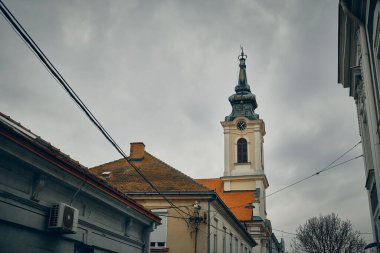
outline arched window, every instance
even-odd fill
[[[240,163],[244,163],[248,162],[247,155],[247,143],[246,139],[242,138],[240,138],[237,142],[237,162]]]

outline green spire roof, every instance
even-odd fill
[[[232,107],[232,111],[230,115],[225,117],[225,121],[233,121],[236,117],[243,116],[249,118],[247,119],[256,120],[260,116],[253,111],[257,108],[257,104],[255,95],[251,93],[250,87],[247,82],[246,67],[245,62],[247,58],[243,51],[241,47],[242,51],[238,58],[240,62],[239,67],[240,67],[238,83],[235,87],[235,91],[236,93],[230,96],[229,99]]]

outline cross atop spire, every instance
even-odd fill
[[[238,57],[239,60],[243,58],[244,60],[247,59],[247,55],[245,55],[243,50],[243,46],[240,46],[241,52],[241,53]]]

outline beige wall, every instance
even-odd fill
[[[224,156],[225,160],[224,169],[224,176],[253,175],[255,171],[259,171],[263,170],[262,153],[263,136],[265,135],[265,126],[263,120],[249,120],[243,117],[240,117],[231,122],[221,122],[224,130]],[[248,143],[248,163],[241,165],[237,165],[237,141],[241,138],[245,138]],[[237,130],[236,123],[243,118],[247,123],[247,128],[243,131]]]
[[[188,225],[185,219],[189,218],[188,214],[193,215],[193,210],[192,205],[197,199],[188,198],[183,200],[172,200],[175,205],[180,207],[183,212],[181,212],[175,209],[170,207],[169,203],[164,200],[165,199],[159,198],[161,199],[138,200],[139,203],[143,204],[145,208],[152,209],[167,209],[167,235],[166,246],[169,252],[191,253],[195,253],[195,229]],[[202,234],[197,234],[197,244],[207,242]],[[205,253],[208,251],[196,251],[201,253]],[[206,248],[203,244],[202,248]]]
[[[211,253],[214,252],[214,235],[217,234],[217,251],[215,252],[222,253],[223,251],[223,242],[224,232],[225,230],[225,252],[230,252],[230,243],[232,238],[232,252],[235,253],[236,247],[236,243],[238,247],[238,253],[242,252],[241,251],[241,245],[243,245],[243,253],[246,247],[248,253],[253,251],[249,244],[244,237],[228,218],[228,216],[224,215],[222,210],[218,209],[218,206],[212,205],[211,208],[210,222],[211,226],[210,227],[210,233]]]
[[[254,216],[259,216],[263,219],[266,219],[266,209],[265,190],[269,185],[264,172],[263,153],[263,147],[265,131],[265,125],[263,120],[249,120],[243,117],[240,117],[231,122],[221,122],[224,130],[224,144],[225,160],[224,177],[222,177],[225,191],[230,191],[253,190],[260,189],[260,201],[255,202],[254,204],[256,208],[252,211]],[[252,229],[256,231],[250,231],[253,237],[259,245],[252,249],[252,253],[262,253],[267,252],[264,241],[261,247],[261,239],[266,235],[261,223],[252,224],[251,230]],[[246,138],[248,145],[248,162],[243,164],[237,164],[237,142],[239,138]],[[247,127],[244,131],[237,130],[236,123],[243,118],[247,123]],[[235,246],[233,243],[233,252],[235,252]],[[230,252],[228,247],[226,252]],[[239,253],[241,249],[239,244]]]
[[[256,188],[256,181],[250,180],[234,180],[236,181],[231,181],[231,191],[238,190],[255,190]]]
[[[166,209],[168,214],[167,223],[167,244],[168,252],[179,253],[195,253],[195,237],[197,241],[197,249],[196,253],[207,253],[208,239],[208,226],[207,222],[200,223],[198,228],[197,237],[194,227],[192,227],[190,223],[186,223],[185,218],[189,218],[189,214],[194,215],[193,202],[199,201],[201,208],[199,211],[199,216],[207,218],[208,212],[208,200],[201,197],[195,197],[178,200],[172,200],[176,206],[180,206],[184,213],[179,214],[174,208],[168,208],[170,204],[161,198],[142,199],[139,197],[141,199],[134,198],[148,209]],[[243,243],[243,247],[247,247],[247,253],[251,250],[248,243],[244,238],[244,236],[240,229],[231,219],[223,209],[215,201],[210,206],[210,218],[211,222],[210,231],[210,253],[214,252],[214,234],[217,233],[217,241],[218,253],[223,253],[223,236],[224,226],[226,229],[226,252],[229,252],[229,247],[232,233],[233,243],[233,252],[235,253],[236,238],[238,240],[239,248],[239,253],[240,253],[240,244]]]
[[[189,228],[185,220],[180,218],[168,217],[168,235],[167,244],[170,252],[179,252],[181,253],[194,252],[195,238],[195,230]],[[170,209],[168,213],[171,216],[180,216],[174,209]],[[185,214],[182,215],[185,217]],[[197,240],[200,237],[198,236]],[[190,204],[192,203],[187,203]]]

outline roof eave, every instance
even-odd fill
[[[26,134],[18,128],[13,127],[14,122],[1,113],[0,118],[2,119],[0,122],[0,135],[15,143],[21,147],[48,161],[66,172],[79,179],[85,181],[91,185],[128,206],[137,212],[160,224],[162,220],[156,215],[125,195],[109,185],[102,182],[100,178],[91,173],[84,175],[83,170],[85,167],[69,157],[69,156],[61,152],[55,147],[51,146],[54,152],[42,144],[43,143],[47,142],[39,138],[35,138],[34,134],[19,124],[17,124],[19,128],[24,128],[31,134]],[[12,122],[13,124],[6,124],[6,121]]]

